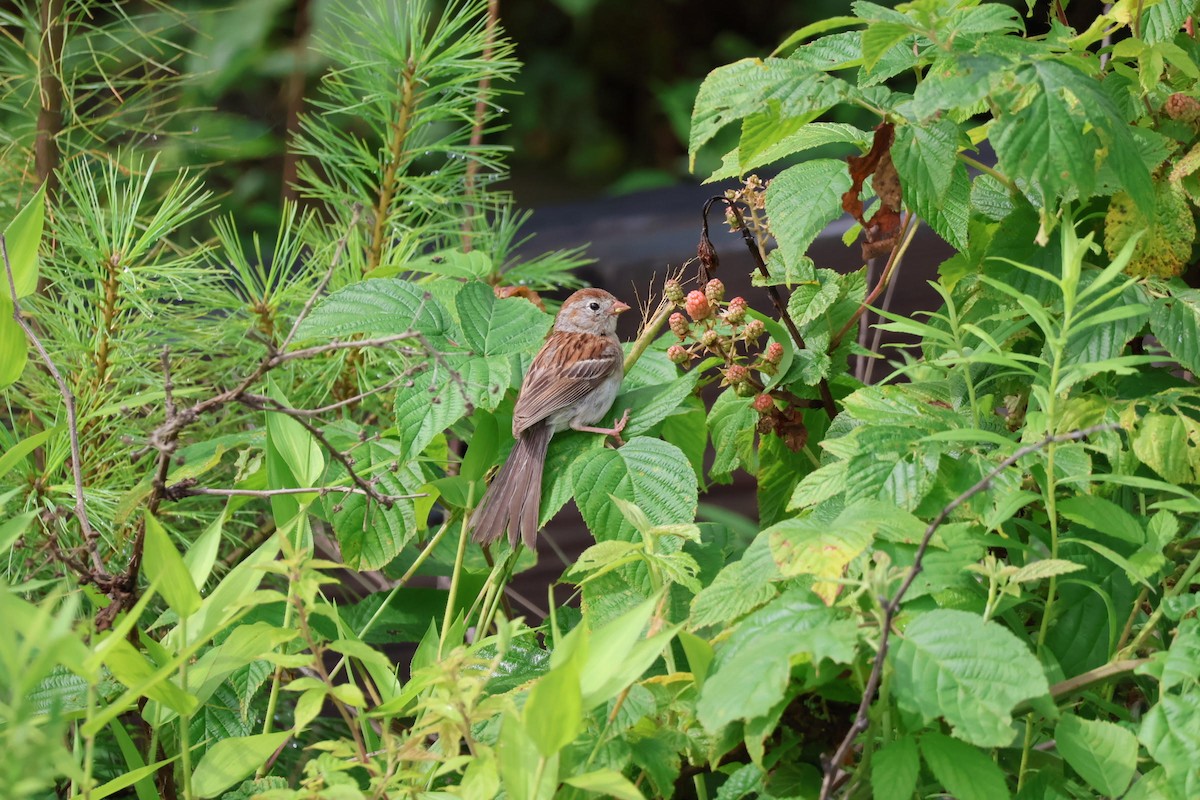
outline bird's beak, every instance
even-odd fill
[[[630,306],[620,301],[616,301],[613,306],[611,312],[614,316],[619,314],[630,309]]]

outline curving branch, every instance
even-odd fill
[[[914,555],[914,562],[897,590],[890,599],[881,598],[883,614],[879,647],[852,725],[831,758],[826,762],[819,800],[829,800],[835,788],[835,780],[858,735],[867,729],[870,706],[879,687],[892,631],[892,626],[903,599],[922,569],[922,560],[935,532],[955,510],[979,493],[991,487],[993,480],[1005,470],[1026,456],[1039,451],[1052,444],[1080,440],[1099,432],[1118,430],[1119,425],[1104,423],[1062,434],[1048,436],[1037,442],[1023,446],[1002,461],[975,484],[956,497],[940,511],[927,527]]]
[[[74,514],[80,525],[84,543],[96,575],[82,577],[105,578],[107,574],[96,545],[98,534],[92,526],[87,513],[84,492],[77,416],[73,394],[31,325],[23,316],[16,289],[14,274],[7,247],[6,237],[0,233],[0,250],[2,254],[12,308],[13,319],[21,328],[38,353],[42,361],[58,386],[66,409],[71,452],[71,465],[75,488]]]

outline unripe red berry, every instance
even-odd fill
[[[749,376],[749,372],[744,366],[733,364],[726,368],[725,373],[725,383],[732,385],[737,385],[745,382]]]
[[[774,409],[774,402],[770,395],[766,394],[759,394],[754,398],[753,405],[754,409],[761,414],[768,413]]]
[[[690,360],[691,356],[685,348],[678,344],[669,346],[666,353],[669,360],[676,364],[685,364]]]
[[[764,360],[772,364],[779,364],[784,353],[782,345],[777,342],[771,342],[768,346],[763,356]]]
[[[725,320],[731,324],[735,325],[739,324],[744,320],[747,308],[747,304],[743,297],[738,296],[731,299],[724,314]]]
[[[725,288],[722,282],[718,279],[713,278],[704,286],[704,292],[707,299],[711,305],[715,305],[724,299],[725,292]]]
[[[759,339],[765,332],[765,324],[760,320],[756,319],[752,319],[747,322],[743,330],[746,341],[751,341]]]
[[[685,303],[685,308],[689,316],[694,320],[699,321],[705,319],[710,316],[712,310],[705,293],[698,290],[693,290],[687,295]]]
[[[669,317],[669,325],[671,329],[681,340],[687,338],[689,334],[689,324],[682,313],[676,312]]]
[[[679,282],[674,279],[668,279],[664,285],[664,292],[667,299],[672,303],[679,304],[683,302],[685,298],[685,294]]]

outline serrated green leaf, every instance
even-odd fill
[[[1190,448],[1182,447],[1178,444],[1188,440],[1188,430],[1183,420],[1175,414],[1149,413],[1141,419],[1133,439],[1133,449],[1138,458],[1167,481],[1177,484],[1195,483],[1200,475],[1200,465],[1189,456]]]
[[[1184,797],[1195,797],[1200,791],[1200,770],[1196,769],[1200,761],[1200,692],[1193,691],[1182,695],[1163,694],[1155,705],[1144,715],[1138,737],[1153,759],[1161,766],[1171,785]]]
[[[797,486],[787,506],[788,510],[810,508],[845,491],[849,483],[849,460],[837,460],[822,466],[805,476]]]
[[[957,738],[982,747],[1009,745],[1013,739],[1011,710],[1017,703],[1046,695],[1049,689],[1043,670],[1027,646],[1003,626],[968,612],[948,609],[936,609],[919,615],[909,624],[899,645],[891,651],[896,696],[901,705],[928,720],[944,718]]]
[[[965,167],[957,158],[959,128],[951,119],[941,119],[929,124],[903,126],[898,130],[892,156],[901,181],[902,194],[905,205],[928,223],[930,227],[957,250],[967,250],[967,231],[970,189],[970,181]]]
[[[993,55],[979,55],[954,53],[940,59],[930,66],[921,82],[914,91],[911,103],[911,113],[918,119],[925,119],[940,111],[958,108],[969,108],[985,98],[1003,71],[1011,62]]]
[[[921,736],[920,745],[922,754],[933,775],[949,793],[960,800],[1008,800],[1011,796],[1007,788],[1003,772],[989,757],[976,748],[957,740],[938,733],[928,732]]]
[[[623,434],[627,439],[645,433],[677,410],[694,391],[701,371],[694,369],[684,373],[668,383],[644,386],[622,391],[613,403],[613,408],[616,413],[622,413],[626,407],[633,410]]]
[[[696,708],[697,716],[707,731],[716,732],[734,720],[746,720],[766,714],[783,696],[787,688],[793,658],[800,657],[817,667],[824,658],[845,664],[853,658],[857,635],[853,621],[846,619],[827,607],[809,590],[795,587],[744,619],[719,649],[702,689]]]
[[[1054,735],[1058,752],[1100,795],[1119,796],[1128,787],[1136,769],[1138,750],[1137,739],[1131,731],[1110,722],[1084,719],[1072,714],[1064,714],[1057,724]]]
[[[870,73],[885,53],[898,43],[914,34],[907,22],[875,21],[864,29],[861,40],[863,64],[864,71]]]
[[[401,463],[417,458],[435,438],[467,413],[467,399],[461,386],[440,365],[433,363],[427,369],[414,375],[410,385],[403,385],[397,389],[395,400],[395,422],[398,432],[400,447],[397,457]]]
[[[413,499],[398,499],[388,509],[360,494],[336,495],[325,499],[330,511],[330,521],[338,540],[343,560],[352,569],[366,570],[381,569],[395,558],[424,524],[418,524]],[[356,469],[377,479],[376,489],[385,495],[400,497],[414,493],[425,481],[413,459],[405,460],[399,456],[400,449],[393,439],[370,443],[356,451],[357,458]]]
[[[1155,300],[1150,310],[1150,322],[1151,330],[1162,346],[1184,367],[1194,374],[1200,374],[1200,291],[1189,289],[1174,292],[1172,296]]]
[[[297,339],[348,337],[356,334],[383,336],[412,331],[421,334],[434,348],[443,349],[460,337],[451,315],[428,290],[410,281],[391,278],[378,278],[352,284],[329,295],[316,305],[297,331]]]
[[[832,604],[842,588],[839,582],[849,564],[867,549],[888,512],[896,514],[898,510],[886,504],[868,501],[849,506],[831,522],[812,515],[780,522],[764,531],[769,537],[771,552],[784,577],[810,575],[818,579],[812,589],[828,604]]]
[[[752,408],[750,398],[738,397],[731,387],[720,395],[713,405],[708,416],[708,428],[716,455],[709,472],[714,478],[727,480],[732,471],[741,467],[752,474],[756,472],[755,454],[753,446],[757,421],[757,412]]]
[[[696,595],[692,602],[688,626],[694,629],[725,624],[740,617],[772,600],[778,593],[771,580],[779,578],[777,570],[767,571],[759,568],[759,564],[744,558],[726,566],[713,580]]]
[[[1156,44],[1171,41],[1180,31],[1186,19],[1196,11],[1194,0],[1161,0],[1142,11],[1141,24],[1141,37],[1147,44]]]
[[[802,328],[810,323],[826,312],[836,301],[840,293],[840,285],[837,280],[837,275],[831,270],[821,269],[816,271],[818,278],[817,283],[806,283],[796,287],[788,301],[788,311],[796,325]]]
[[[610,501],[609,495],[614,495],[641,507],[653,524],[691,523],[694,519],[698,496],[695,476],[685,455],[676,447],[664,441],[647,437],[638,437],[619,449],[604,449],[576,462],[573,472],[576,502],[590,530],[597,540],[618,539],[633,541],[637,535],[633,527]]]
[[[766,208],[773,225],[773,230],[786,263],[794,263],[804,256],[807,249],[825,227],[843,213],[841,202],[842,195],[851,188],[851,180],[845,162],[833,159],[814,159],[789,168],[774,178],[767,187]]]
[[[1096,80],[1062,60],[1033,60],[1018,67],[1012,77],[1012,89],[999,99],[1004,107],[1017,109],[998,116],[990,138],[996,150],[1002,171],[1030,187],[1042,207],[1051,208],[1058,197],[1091,197],[1096,190],[1096,154],[1103,153],[1121,184],[1138,207],[1154,207],[1154,193],[1149,173],[1139,155],[1139,148],[1122,115]]]
[[[1010,578],[1011,583],[1026,583],[1045,579],[1053,576],[1072,573],[1084,569],[1084,566],[1064,559],[1041,559],[1025,565],[1016,570]]]
[[[475,281],[465,285],[456,296],[456,304],[466,345],[479,355],[488,356],[512,355],[536,350],[543,340],[553,320],[527,300],[519,297],[499,299],[489,285]]]
[[[692,116],[688,147],[690,163],[693,168],[697,151],[728,124],[775,104],[781,117],[794,117],[823,111],[854,92],[849,84],[794,59],[767,58],[763,59],[744,59],[712,71],[703,81],[697,95]]]
[[[739,174],[747,174],[754,170],[779,160],[830,144],[850,144],[866,150],[870,144],[872,135],[852,125],[841,123],[807,122],[803,116],[782,119],[775,113],[764,112],[747,118],[743,124],[742,135],[738,150]]]
[[[910,736],[904,736],[885,745],[875,754],[871,768],[871,785],[875,800],[911,800],[916,788],[920,768],[918,752],[915,741]]]

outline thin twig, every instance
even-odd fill
[[[80,525],[84,542],[93,566],[100,576],[106,576],[105,566],[96,547],[98,535],[89,520],[85,506],[81,456],[76,410],[73,394],[30,324],[24,319],[15,286],[15,279],[7,247],[6,237],[0,233],[0,249],[2,253],[11,299],[13,318],[34,346],[47,369],[57,384],[66,409],[72,461],[72,471],[75,487],[74,513]]]
[[[734,202],[723,196],[713,196],[705,203],[702,213],[702,241],[708,240],[708,213],[713,203],[723,201],[735,216],[742,237],[760,274],[768,280],[767,290],[779,316],[797,348],[801,350],[807,349],[803,338],[787,309],[787,303],[776,286],[770,283],[770,273],[757,246],[753,235],[745,223],[740,210]],[[832,420],[837,414],[837,408],[827,380],[823,377],[818,383],[818,389],[824,409]]]
[[[316,494],[322,496],[330,494],[353,494],[370,496],[367,492],[356,486],[329,486],[305,488],[299,487],[256,490],[246,489],[226,489],[195,486],[190,483],[193,479],[189,479],[166,487],[165,498],[175,500],[193,496],[246,497],[265,498],[282,495]],[[382,495],[393,501],[421,498],[428,495],[422,493],[404,495]]]
[[[408,379],[416,372],[427,368],[426,364],[422,363],[396,376],[386,383],[349,398],[316,409],[305,409],[288,407],[281,404],[276,410],[289,416],[304,417],[316,417],[356,403],[368,397],[387,391]],[[270,403],[274,400],[266,396],[248,393],[244,393],[243,397],[253,402]]]
[[[834,350],[848,332],[861,318],[867,309],[874,301],[882,290],[888,285],[893,273],[902,260],[903,256],[914,237],[919,221],[914,215],[909,214],[905,222],[901,235],[897,240],[898,244],[893,249],[876,285],[864,299],[855,312],[831,340],[829,347],[830,351]]]
[[[831,799],[835,779],[857,736],[867,729],[870,706],[881,680],[894,620],[904,597],[922,569],[922,560],[935,532],[955,510],[979,493],[991,487],[993,480],[1005,470],[1027,455],[1040,451],[1051,444],[1079,440],[1099,432],[1118,430],[1119,425],[1104,423],[1062,434],[1050,435],[1035,443],[1025,445],[1003,460],[975,484],[955,498],[940,511],[926,529],[915,553],[913,564],[891,600],[881,598],[883,614],[879,647],[853,722],[836,751],[826,764],[819,800]]]

